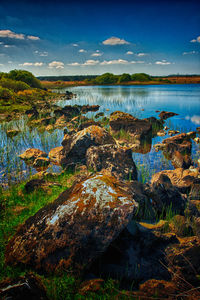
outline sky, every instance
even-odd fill
[[[190,74],[200,74],[200,1],[192,0],[156,0],[150,1],[145,0],[97,1],[78,0],[74,1],[60,0],[55,1],[51,0],[47,1],[43,0],[9,1],[0,0],[0,71],[7,72],[13,69],[23,69],[31,71],[35,75],[96,75],[108,72],[116,74],[145,72],[151,75]]]

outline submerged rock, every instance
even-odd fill
[[[110,174],[122,180],[137,180],[137,170],[134,162],[132,158],[132,152],[130,149],[119,147],[116,145],[111,145],[107,144],[109,145],[104,145],[96,147],[91,147],[87,150],[86,159],[88,169],[92,169],[96,172],[103,171],[101,170],[106,170],[110,172]]]
[[[118,111],[116,111],[110,114],[110,127],[112,132],[115,133],[121,131],[119,130],[123,130],[129,133],[133,138],[141,140],[141,139],[145,139],[147,135],[151,134],[152,130],[152,127],[149,121],[140,119],[138,119],[127,113],[122,112]]]
[[[159,115],[159,116],[161,120],[165,120],[171,117],[179,115],[178,114],[173,112],[161,111]]]
[[[35,215],[31,217],[20,227],[18,231],[8,244],[6,252],[6,261],[10,264],[15,264],[20,263],[31,266],[36,269],[40,269],[47,272],[58,270],[62,268],[75,271],[86,269],[94,259],[104,252],[109,245],[120,233],[128,224],[136,211],[137,205],[128,189],[126,185],[113,177],[100,174],[98,174],[74,185],[71,189],[64,192],[52,203],[39,210]]]
[[[43,151],[35,148],[30,148],[26,150],[23,154],[19,155],[20,158],[28,162],[34,162],[35,159],[39,157],[45,157],[49,156]]]
[[[115,141],[109,133],[104,129],[98,126],[96,126],[92,125],[84,129],[73,135],[64,137],[64,139],[62,143],[63,147],[61,160],[61,164],[64,168],[69,167],[73,167],[77,164],[82,164],[86,163],[86,155],[87,149],[91,147],[91,146],[95,146],[109,144],[115,144]]]

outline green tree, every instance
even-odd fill
[[[113,84],[117,82],[119,77],[118,76],[111,73],[105,73],[101,75],[97,77],[96,76],[95,82],[98,84]]]
[[[143,82],[144,81],[148,81],[152,80],[151,76],[145,73],[136,73],[131,75],[131,80],[134,81],[139,81]]]
[[[123,73],[123,74],[119,76],[119,83],[126,82],[132,81],[131,80],[131,75],[127,73]]]
[[[28,89],[30,89],[30,87],[27,83],[20,81],[13,80],[8,78],[2,77],[0,80],[0,86],[3,86],[1,87],[7,88],[14,91],[15,92],[22,91]]]
[[[0,87],[0,99],[7,100],[9,100],[13,98],[13,92],[11,91],[7,88]]]

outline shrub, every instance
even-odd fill
[[[7,77],[13,80],[20,81],[22,81],[28,84],[30,87],[35,88],[42,88],[40,81],[34,76],[31,72],[23,70],[13,70],[8,73]]]
[[[4,87],[2,88],[7,88],[14,91],[15,92],[22,91],[28,89],[30,89],[30,86],[24,82],[20,81],[13,80],[8,78],[4,78],[4,77],[0,79],[0,86]]]
[[[13,97],[13,92],[8,89],[9,88],[0,87],[0,99],[7,100],[14,98]]]

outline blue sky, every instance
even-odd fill
[[[87,74],[101,74],[107,72],[118,74],[125,72],[129,73],[144,72],[154,75],[183,74],[200,74],[200,2],[192,0],[188,1],[180,0],[140,1],[103,1],[60,1],[31,1],[8,1],[0,0],[0,71],[8,71],[12,69],[26,69],[37,75],[64,75]]]

